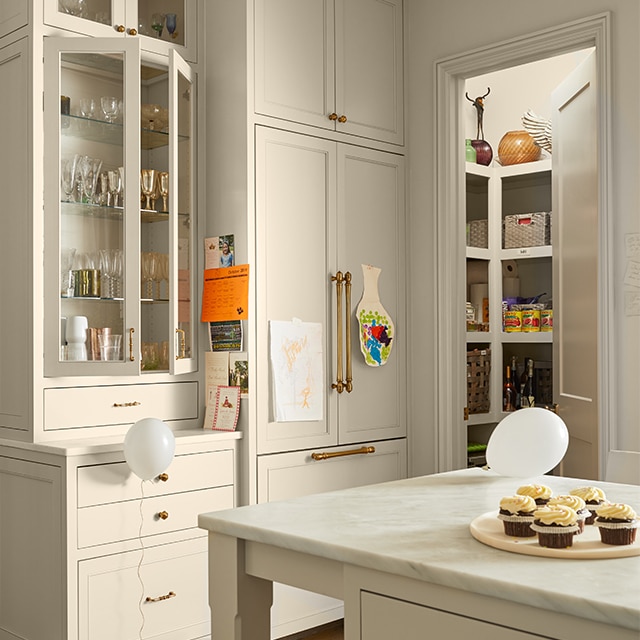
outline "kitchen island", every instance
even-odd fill
[[[267,640],[270,636],[270,612],[273,582],[280,582],[344,600],[345,609],[345,640],[385,640],[391,637],[415,640],[431,637],[466,637],[500,639],[544,637],[568,640],[601,637],[609,639],[637,639],[640,634],[640,556],[609,559],[573,559],[537,557],[512,553],[485,545],[472,537],[469,524],[477,517],[497,508],[501,497],[514,494],[519,486],[533,482],[549,485],[556,496],[578,486],[597,483],[610,501],[625,502],[640,511],[640,487],[551,476],[529,479],[509,478],[479,469],[470,469],[199,515],[199,526],[209,531],[209,577],[213,640]]]

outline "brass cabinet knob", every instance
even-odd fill
[[[338,122],[343,123],[345,123],[347,121],[347,117],[345,115],[341,115],[338,119]]]
[[[162,511],[158,513],[157,516],[159,519],[166,520],[169,516],[168,512],[166,511]]]
[[[137,29],[133,28],[132,28],[128,30],[128,34],[132,36],[134,36],[138,35],[138,33]]]
[[[329,120],[334,121],[338,119],[338,115],[336,113],[332,113],[328,116]]]
[[[159,475],[158,478],[160,481],[165,482],[169,479],[169,475],[167,473],[163,473]]]
[[[125,31],[125,26],[123,25],[116,25],[115,28],[118,33],[124,33]]]

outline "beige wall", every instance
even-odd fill
[[[640,258],[628,248],[640,232],[640,115],[640,3],[636,0],[538,0],[534,3],[517,0],[404,0],[407,39],[408,147],[410,160],[409,191],[410,222],[409,235],[411,354],[410,371],[410,425],[413,441],[410,470],[414,475],[436,471],[436,392],[438,364],[435,360],[436,236],[434,204],[435,172],[437,161],[435,155],[434,62],[451,56],[607,11],[611,12],[612,38],[612,233],[615,331],[614,344],[617,379],[612,384],[617,415],[613,429],[614,447],[640,451],[640,296],[640,288],[628,274]]]

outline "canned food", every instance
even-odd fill
[[[522,311],[522,332],[539,332],[540,330],[541,311],[537,309],[528,309]]]
[[[543,332],[553,332],[553,309],[545,309],[540,312],[541,317],[540,320],[540,330]]]
[[[522,332],[522,311],[504,311],[504,332]]]

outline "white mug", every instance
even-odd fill
[[[88,325],[88,319],[84,316],[71,316],[67,318],[66,325],[67,355],[68,360],[87,360],[87,353],[86,344]]]

